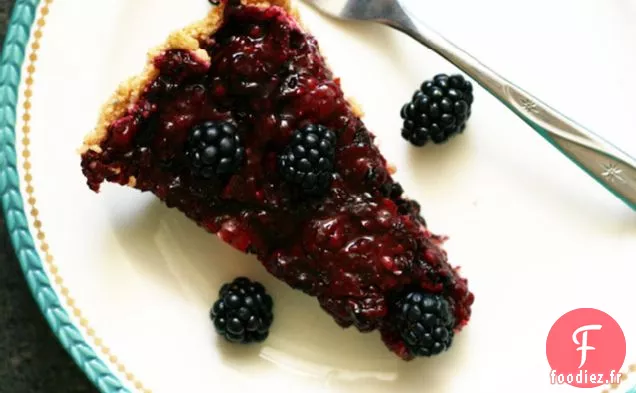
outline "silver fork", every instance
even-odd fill
[[[308,4],[328,15],[339,19],[372,21],[387,25],[408,35],[434,51],[452,63],[468,75],[499,100],[555,147],[606,188],[636,211],[636,160],[602,138],[581,126],[496,73],[416,18],[400,0],[303,0]]]

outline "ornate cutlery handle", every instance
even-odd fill
[[[385,10],[384,17],[375,19],[407,34],[451,62],[482,86],[554,146],[607,189],[636,211],[636,160],[600,137],[578,124],[510,82],[490,69],[473,57],[418,20],[405,8],[400,6],[399,1],[389,10]]]

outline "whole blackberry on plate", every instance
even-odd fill
[[[273,300],[266,292],[265,288],[260,283],[252,281],[244,277],[239,277],[232,282],[223,285],[219,292],[219,299],[214,303],[210,315],[217,332],[230,342],[243,343],[262,342],[268,337],[270,328],[273,321]]]
[[[418,292],[410,292],[398,303],[397,318],[397,327],[408,348],[414,355],[428,357],[439,354],[448,349],[452,345],[454,320],[448,301],[441,296]]]
[[[245,152],[240,138],[234,125],[228,122],[215,122],[209,121],[198,125],[192,128],[188,136],[185,155],[194,176],[202,178],[210,179],[214,177],[233,174],[242,164],[245,157]]]
[[[296,131],[292,136],[291,140],[278,159],[281,176],[289,183],[297,187],[304,193],[310,195],[319,195],[323,193],[329,188],[334,170],[336,134],[325,126],[309,124]]]
[[[471,114],[471,106],[473,102],[473,85],[461,75],[451,75],[439,74],[431,80],[425,81],[414,95],[411,101],[402,107],[401,116],[404,120],[402,131],[402,137],[416,146],[422,146],[431,141],[437,144],[443,143],[456,134],[462,133]]]

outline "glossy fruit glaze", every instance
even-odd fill
[[[132,185],[140,190],[152,192],[169,206],[177,208],[206,229],[241,251],[255,254],[271,273],[294,288],[316,297],[322,307],[343,327],[355,326],[361,331],[379,330],[386,345],[403,359],[414,358],[395,329],[394,304],[406,292],[415,289],[442,294],[449,302],[459,331],[468,321],[474,297],[468,290],[466,281],[447,262],[446,253],[440,248],[443,239],[431,233],[420,215],[420,204],[402,197],[402,188],[392,180],[386,162],[374,144],[374,138],[344,97],[339,83],[327,66],[315,39],[303,31],[282,8],[227,5],[223,27],[200,45],[210,54],[211,61],[204,60],[189,51],[170,50],[153,59],[160,75],[147,86],[135,105],[122,117],[110,126],[101,152],[87,151],[82,158],[82,167],[90,188],[97,191],[103,181]],[[294,130],[308,124],[321,124],[337,133],[336,169],[329,192],[320,198],[306,198],[284,182],[277,167],[277,156],[286,146]],[[203,121],[227,120],[235,125],[245,145],[245,163],[235,174],[203,181],[191,175],[184,159],[184,144],[191,129]]]

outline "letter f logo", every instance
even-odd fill
[[[595,350],[596,348],[587,345],[588,341],[588,331],[593,330],[600,330],[602,327],[602,325],[587,325],[579,328],[575,330],[572,336],[573,342],[578,345],[581,345],[576,350],[581,352],[581,362],[578,368],[580,368],[585,364],[587,355],[587,351],[591,350]],[[577,337],[582,331],[582,338],[580,343]]]

